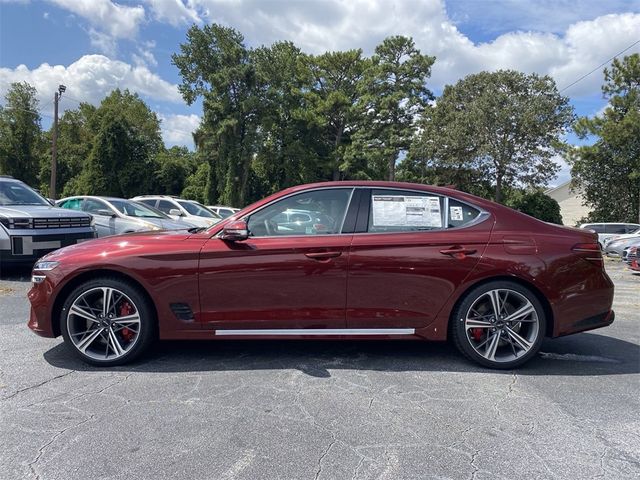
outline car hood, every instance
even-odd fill
[[[184,230],[180,231],[149,231],[119,235],[115,235],[86,241],[56,250],[41,258],[48,260],[60,260],[64,258],[79,256],[95,256],[99,255],[105,257],[111,254],[121,254],[125,255],[128,253],[135,254],[145,250],[158,249],[162,249],[162,244],[173,245],[188,239],[194,235]]]
[[[67,218],[90,217],[90,215],[84,212],[73,210],[65,209],[58,207],[43,205],[17,205],[13,206],[0,206],[0,217],[15,218]]]

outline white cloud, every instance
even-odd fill
[[[189,0],[185,2],[181,0],[146,0],[154,14],[154,16],[157,20],[166,22],[174,26],[179,26],[192,23],[201,23],[201,19],[195,5],[196,3]]]
[[[48,0],[62,8],[67,10],[85,19],[96,29],[103,30],[114,38],[134,38],[138,31],[139,25],[144,19],[145,15],[145,9],[141,6],[125,6],[114,3],[109,0]]]
[[[504,34],[487,43],[474,43],[460,31],[447,13],[444,3],[440,0],[403,1],[375,0],[328,0],[321,2],[238,0],[189,0],[189,7],[207,21],[233,26],[245,35],[250,45],[269,44],[278,40],[289,39],[310,53],[351,48],[363,48],[368,55],[386,36],[398,34],[412,36],[423,53],[437,56],[430,85],[439,87],[456,81],[469,73],[506,68],[552,75],[560,88],[565,86],[637,40],[640,29],[640,13],[624,13],[604,15],[588,21],[575,21],[566,27],[568,21],[586,16],[565,16],[561,23],[554,23],[554,30],[562,25],[563,31],[515,31]],[[566,92],[572,96],[598,92],[603,75],[595,73]],[[541,26],[540,13],[536,12],[537,20],[519,25]],[[640,51],[639,44],[627,53]],[[565,3],[564,9],[578,8]],[[556,9],[547,11],[546,15],[554,15]]]
[[[61,105],[62,110],[78,106],[71,98],[97,105],[110,92],[115,88],[128,89],[154,101],[163,101],[181,104],[182,99],[176,86],[164,80],[144,66],[133,66],[121,61],[110,59],[102,55],[86,55],[68,66],[43,64],[32,70],[21,64],[14,69],[0,67],[0,96],[4,96],[11,82],[27,81],[38,90],[41,106],[49,104],[57,84],[64,84],[67,88],[66,92],[67,100],[64,96]]]
[[[170,145],[184,145],[190,148],[194,147],[192,134],[199,126],[201,120],[199,116],[194,114],[188,115],[182,115],[178,114],[166,115],[159,115],[162,122],[161,125],[162,135],[165,142]]]
[[[88,31],[91,45],[96,48],[99,52],[103,53],[109,56],[115,56],[117,49],[116,39],[108,34],[96,30],[91,27]]]

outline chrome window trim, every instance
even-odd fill
[[[297,195],[309,192],[324,190],[347,189],[351,190],[339,230],[340,233],[313,235],[289,235],[267,236],[250,236],[249,239],[268,238],[321,238],[333,236],[342,236],[353,235],[353,233],[342,233],[347,214],[352,201],[354,190],[359,187],[350,186],[332,186],[328,187],[319,187],[292,193],[276,199],[264,205],[253,211],[246,214],[237,220],[246,220],[248,225],[247,218],[272,205],[281,200]],[[220,231],[216,236],[217,238],[223,233]]]

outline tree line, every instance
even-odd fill
[[[508,70],[474,73],[447,87],[437,99],[428,86],[434,57],[423,54],[407,36],[387,37],[369,57],[358,49],[309,55],[287,40],[258,48],[247,47],[241,34],[234,29],[214,24],[191,27],[172,60],[183,78],[179,89],[187,104],[202,100],[203,119],[194,133],[195,153],[183,147],[166,148],[161,139],[159,118],[134,92],[114,90],[97,107],[84,103],[60,117],[58,141],[58,191],[64,195],[95,194],[127,197],[147,193],[175,194],[205,202],[242,206],[291,185],[320,181],[356,179],[395,180],[447,185],[498,201],[549,221],[561,222],[558,205],[541,192],[559,168],[552,158],[560,154],[571,161],[576,182],[585,192],[594,220],[631,220],[638,217],[640,194],[638,155],[638,54],[616,62],[605,73],[604,92],[610,104],[602,117],[577,120],[567,98],[561,95],[551,77]],[[0,113],[0,173],[10,174],[40,188],[45,194],[48,189],[51,131],[42,132],[35,89],[24,83],[11,85]],[[562,140],[571,127],[586,138],[596,139],[590,147],[571,148]],[[618,183],[604,195],[600,190],[607,175]]]

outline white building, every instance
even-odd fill
[[[589,208],[583,205],[584,200],[579,189],[573,189],[571,180],[544,192],[559,203],[563,224],[569,226],[576,226],[581,218],[586,217],[589,212]]]

